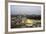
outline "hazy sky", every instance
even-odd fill
[[[11,14],[14,15],[20,14],[23,15],[21,14],[28,15],[32,15],[32,14],[36,15],[40,15],[41,13],[41,7],[39,6],[29,6],[17,5],[11,5],[10,9],[11,7]]]

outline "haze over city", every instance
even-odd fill
[[[17,5],[11,5],[10,9],[11,7],[11,15],[41,15],[41,7],[39,6],[29,6]]]

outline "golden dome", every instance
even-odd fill
[[[25,23],[30,24],[34,23],[33,22],[33,20],[31,19],[27,19],[25,22]]]

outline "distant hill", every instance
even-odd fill
[[[41,15],[11,15],[11,17],[15,17],[19,16],[28,18],[29,19],[39,19],[40,20],[41,19]]]

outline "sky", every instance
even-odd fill
[[[11,15],[40,15],[41,13],[41,6],[31,6],[19,5],[11,5],[10,9],[11,7]]]

